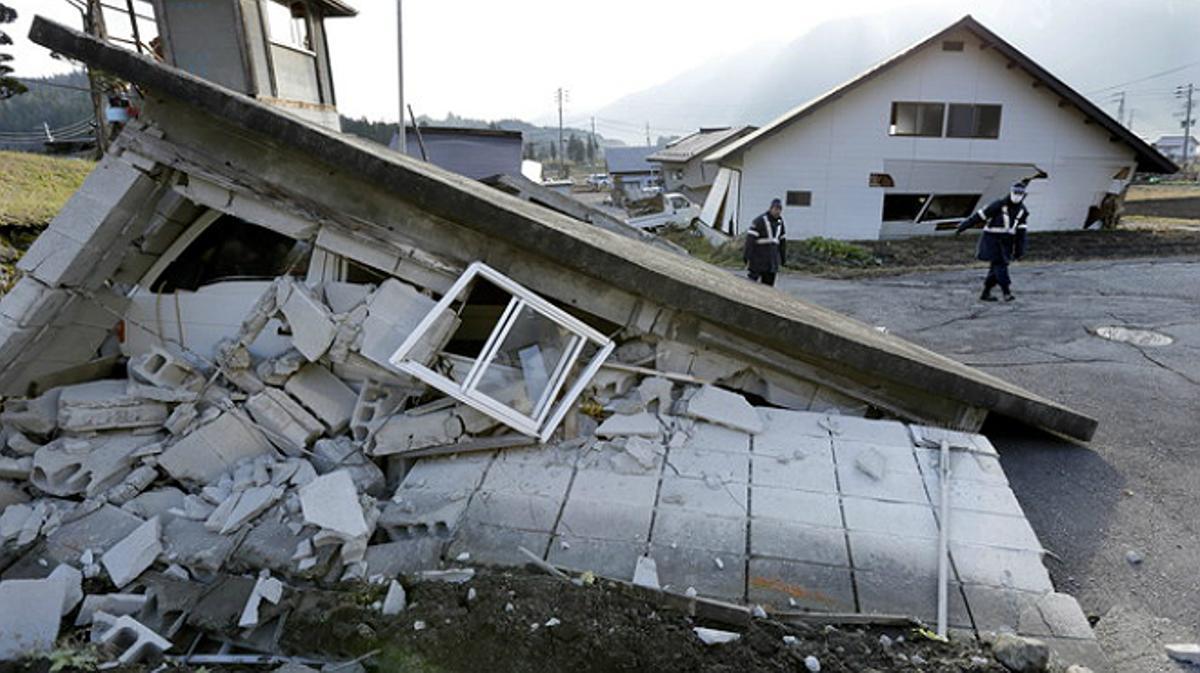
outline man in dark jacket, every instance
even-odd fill
[[[1026,223],[1030,213],[1023,203],[1026,192],[1026,182],[1022,181],[1013,185],[1008,196],[992,202],[963,221],[956,229],[956,235],[983,222],[983,232],[978,242],[977,259],[991,263],[980,299],[984,301],[997,301],[991,294],[993,288],[999,284],[1005,301],[1011,301],[1015,299],[1010,290],[1011,282],[1008,269],[1009,264],[1023,256],[1026,244]]]
[[[783,264],[786,252],[785,225],[782,216],[782,203],[778,198],[771,201],[768,211],[755,218],[747,232],[743,257],[748,269],[748,278],[754,281],[773,287],[778,272]]]

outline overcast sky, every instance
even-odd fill
[[[570,91],[566,114],[569,121],[629,93],[657,84],[713,58],[754,47],[793,39],[822,21],[874,12],[897,4],[933,6],[961,15],[979,6],[966,0],[840,0],[836,2],[782,2],[770,0],[609,0],[587,2],[556,0],[404,0],[406,99],[418,113],[440,118],[450,111],[462,116],[490,119],[513,117],[546,122],[554,116],[554,90],[561,85]],[[394,0],[350,0],[361,12],[357,18],[328,21],[339,107],[345,115],[394,120],[396,116],[396,21]],[[11,31],[18,43],[13,49],[19,76],[36,76],[70,69],[25,38],[31,18],[37,12],[76,27],[81,18],[66,0],[3,0],[17,9],[21,18]],[[1051,10],[1053,0],[1016,0],[1001,4],[1034,23]],[[129,34],[124,18],[114,14],[107,20],[113,34]],[[1158,0],[1167,3],[1199,0]]]

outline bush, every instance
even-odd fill
[[[877,264],[877,260],[871,250],[853,243],[820,237],[788,242],[788,253],[786,262],[788,266],[804,266],[818,263],[851,266],[865,266]]]

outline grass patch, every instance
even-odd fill
[[[79,187],[95,165],[92,161],[25,153],[0,151],[0,227],[26,227],[41,228],[45,226]]]
[[[815,237],[797,241],[789,241],[787,248],[788,256],[787,265],[793,267],[807,267],[815,264],[826,265],[859,267],[875,265],[878,261],[872,250],[854,243],[838,240],[819,237]]]

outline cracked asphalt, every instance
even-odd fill
[[[1101,421],[1094,440],[1084,445],[1001,422],[991,422],[983,429],[996,445],[1017,497],[1045,547],[1052,553],[1045,561],[1058,588],[1076,596],[1095,624],[1099,640],[1115,671],[1183,671],[1163,654],[1164,642],[1196,642],[1200,637],[1200,301],[1200,259],[1173,258],[1168,261],[1136,260],[1013,266],[1015,303],[977,301],[985,269],[975,268],[868,279],[835,280],[786,275],[777,282],[780,290],[847,314],[1078,409]],[[1093,332],[1104,325],[1149,329],[1172,337],[1167,346],[1142,346],[1102,339]],[[1143,558],[1140,564],[1126,560],[1130,551]]]

